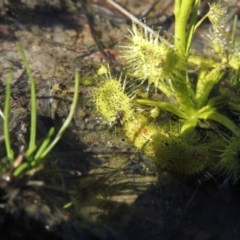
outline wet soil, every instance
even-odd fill
[[[79,97],[79,103],[71,126],[48,158],[44,168],[32,176],[21,179],[4,179],[5,174],[1,176],[0,195],[0,231],[1,239],[176,239],[207,239],[234,240],[240,239],[240,189],[227,182],[220,190],[218,183],[223,181],[213,179],[206,173],[200,176],[194,176],[189,179],[182,179],[165,172],[157,172],[151,161],[134,148],[124,135],[119,126],[109,126],[95,110],[92,95],[94,88],[101,80],[95,74],[101,64],[109,63],[118,72],[121,67],[117,59],[120,53],[119,47],[125,40],[125,34],[131,21],[104,0],[82,1],[44,1],[22,1],[9,0],[8,4],[2,2],[0,20],[0,109],[3,110],[4,86],[9,69],[13,69],[10,122],[11,136],[16,156],[27,148],[29,129],[29,82],[16,47],[16,42],[20,42],[25,52],[37,84],[38,106],[38,140],[43,139],[51,126],[59,128],[68,114],[72,96],[73,76],[76,68],[82,75]],[[139,18],[146,18],[147,24],[156,29],[160,26],[172,33],[174,23],[173,12],[173,1],[155,1],[151,0],[137,1],[118,0],[122,6]],[[8,169],[4,151],[3,139],[0,143],[0,156],[2,169]],[[69,202],[73,203],[68,209],[62,207]],[[206,6],[206,1],[202,2],[202,12]],[[2,140],[2,130],[0,126],[0,137]]]

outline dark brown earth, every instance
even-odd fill
[[[44,169],[29,177],[7,181],[2,173],[0,183],[0,239],[114,239],[171,239],[182,240],[188,239],[201,240],[205,239],[232,240],[240,239],[240,186],[229,182],[222,186],[223,179],[213,179],[207,172],[199,176],[194,176],[189,179],[183,179],[165,172],[157,173],[151,161],[141,154],[125,139],[120,127],[110,127],[95,110],[91,93],[100,80],[96,76],[96,71],[100,65],[108,63],[118,70],[121,66],[117,58],[120,54],[118,46],[123,43],[131,20],[120,13],[106,1],[102,0],[83,1],[77,0],[30,1],[11,0],[1,1],[0,26],[0,109],[3,110],[4,94],[4,85],[9,69],[13,69],[14,76],[12,84],[10,125],[11,137],[16,153],[20,153],[28,141],[29,123],[29,90],[28,79],[16,48],[16,42],[20,42],[24,50],[37,83],[38,97],[38,139],[42,140],[51,126],[60,127],[67,115],[72,97],[71,89],[74,70],[79,69],[83,80],[80,89],[80,101],[72,125],[47,160]],[[121,5],[137,17],[146,19],[147,24],[155,29],[162,25],[164,30],[172,32],[174,23],[173,12],[173,1],[137,0],[128,1],[118,0]],[[0,141],[1,174],[7,167],[4,150],[3,140]],[[208,1],[202,1],[202,12],[206,11]],[[74,204],[70,207],[63,210],[63,206],[70,202]],[[237,6],[232,10],[239,13]],[[3,134],[0,126],[0,140]],[[63,174],[58,170],[66,170]]]

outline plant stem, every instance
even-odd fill
[[[188,55],[192,41],[193,36],[196,30],[196,26],[197,26],[196,24],[198,12],[200,1],[201,0],[196,0],[193,7],[192,15],[191,20],[189,24],[189,28],[186,38],[186,55]]]
[[[179,104],[181,109],[191,118],[191,116],[195,115],[195,108],[190,96],[192,92],[190,89],[191,87],[189,81],[187,77],[187,56],[186,51],[187,47],[186,43],[187,39],[186,37],[187,31],[187,22],[189,14],[193,4],[194,0],[176,0],[174,8],[175,22],[175,41],[174,46],[176,52],[182,60],[182,61],[186,63],[186,69],[179,70],[181,76],[176,83],[175,81],[173,85],[175,97]],[[188,43],[189,46],[192,43]]]
[[[27,72],[27,75],[30,81],[31,91],[31,110],[30,135],[29,146],[27,152],[30,150],[35,148],[36,134],[37,119],[36,102],[36,96],[35,81],[34,79],[28,63],[26,57],[22,48],[20,44],[18,42],[17,44],[17,48],[20,55],[23,61],[23,64]],[[27,153],[26,155],[28,155]]]
[[[193,4],[194,0],[176,0],[175,3],[174,11],[175,17],[175,48],[179,55],[187,57],[186,56],[186,27],[189,14]]]
[[[13,163],[14,159],[14,154],[12,149],[11,146],[9,131],[9,121],[10,103],[10,98],[11,86],[10,86],[13,73],[14,72],[10,71],[7,78],[6,84],[4,109],[3,129],[4,131],[5,146],[7,154],[7,157],[10,163]]]
[[[41,160],[42,154],[46,149],[49,145],[51,140],[51,138],[54,132],[54,128],[51,128],[48,133],[47,137],[46,137],[36,153],[34,159],[31,163],[32,166],[35,167],[39,165],[40,163],[41,165]]]

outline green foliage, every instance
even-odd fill
[[[13,163],[14,159],[14,154],[12,149],[11,148],[10,140],[8,122],[9,124],[9,120],[10,102],[10,93],[11,85],[10,87],[12,76],[12,72],[10,72],[8,76],[8,78],[6,82],[5,98],[4,111],[3,127],[4,131],[5,147],[6,149],[7,157],[10,163]]]
[[[229,137],[233,135],[232,140],[228,142],[230,146],[225,148],[224,153],[218,154],[218,170],[222,169],[226,174],[233,172],[235,177],[240,173],[240,169],[236,164],[239,159],[238,149],[240,148],[239,140],[240,130],[234,121],[230,118],[232,110],[238,115],[240,111],[239,105],[240,99],[235,92],[227,88],[223,88],[220,83],[224,81],[236,89],[238,85],[240,60],[240,53],[236,44],[235,35],[227,32],[225,28],[227,5],[221,2],[213,2],[209,4],[209,12],[197,22],[197,16],[200,0],[176,0],[174,9],[175,19],[175,34],[173,38],[163,39],[148,31],[148,27],[140,31],[134,23],[128,37],[130,43],[123,47],[123,51],[129,84],[133,81],[148,81],[148,86],[152,84],[164,94],[166,100],[137,99],[131,100],[120,86],[118,81],[112,78],[109,83],[105,82],[96,90],[96,103],[98,111],[109,121],[113,121],[119,111],[124,111],[124,116],[121,122],[127,136],[134,144],[138,148],[153,158],[157,165],[164,166],[166,169],[184,174],[192,174],[204,170],[207,166],[211,166],[208,151],[212,146],[213,138],[208,138],[207,131],[214,128],[213,135],[218,131],[224,131]],[[208,35],[209,54],[199,55],[191,49],[193,37],[197,29],[207,17],[212,25]],[[162,112],[169,112],[177,118],[180,123],[180,131],[172,131],[171,126],[167,131],[161,117]],[[145,114],[134,109],[134,103],[154,107],[160,109],[160,114],[156,122],[152,124],[151,112]],[[199,138],[195,137],[196,133],[201,134],[205,131],[205,141],[199,148]],[[190,69],[196,69],[195,74],[190,74]],[[194,140],[189,141],[190,137]]]
[[[5,145],[8,159],[13,168],[13,176],[18,177],[22,176],[28,173],[29,171],[37,169],[37,167],[43,164],[47,156],[56,144],[61,138],[64,133],[68,127],[73,117],[78,101],[79,84],[80,80],[76,70],[75,79],[74,96],[69,115],[60,129],[54,136],[54,128],[50,129],[46,137],[43,141],[39,147],[36,143],[37,117],[36,100],[36,96],[35,81],[33,77],[24,53],[20,44],[17,44],[18,50],[21,57],[23,61],[24,66],[26,69],[28,77],[30,81],[31,97],[31,108],[30,131],[30,136],[29,145],[23,157],[23,161],[19,164],[14,162],[14,153],[11,147],[11,141],[9,137],[9,127],[8,129],[9,121],[9,114],[10,106],[9,108],[10,98],[10,85],[12,74],[10,73],[6,83],[6,92],[4,110],[4,133]]]

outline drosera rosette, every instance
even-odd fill
[[[238,58],[234,57],[233,51],[226,48],[226,45],[221,43],[219,49],[213,48],[217,56],[197,56],[194,51],[190,51],[191,43],[194,34],[199,25],[208,17],[214,26],[213,30],[223,34],[222,26],[216,27],[222,23],[220,18],[225,12],[225,7],[219,9],[217,4],[210,3],[210,10],[200,21],[196,20],[200,2],[192,0],[186,1],[176,0],[174,9],[175,19],[175,36],[169,40],[159,36],[158,32],[149,31],[147,27],[139,29],[134,23],[128,37],[130,44],[122,47],[127,79],[129,85],[138,81],[142,82],[146,81],[166,96],[161,100],[131,97],[124,92],[124,88],[118,80],[110,77],[96,89],[95,98],[97,110],[110,122],[114,122],[116,118],[120,116],[120,122],[127,137],[136,147],[147,155],[153,158],[158,166],[162,166],[171,171],[187,175],[200,172],[209,167],[209,146],[211,149],[211,140],[205,143],[189,142],[195,132],[205,132],[205,128],[210,122],[210,130],[218,129],[237,136],[240,131],[234,120],[230,119],[229,110],[239,113],[240,109],[230,96],[221,92],[221,82],[230,70],[236,71],[235,78],[239,75]],[[175,133],[170,129],[164,131],[164,125],[161,121],[162,119],[161,112],[168,112],[171,116],[169,121],[180,122],[179,132]],[[136,111],[135,104],[146,105],[160,110],[160,116],[155,119],[151,118],[151,112]],[[194,74],[194,81],[189,71],[194,64],[199,67]],[[217,9],[215,13],[213,8]]]
[[[200,172],[205,168],[207,160],[207,147],[188,142],[179,136],[180,130],[180,126],[179,122],[161,121],[161,116],[156,123],[156,121],[141,110],[136,108],[128,95],[124,92],[124,88],[119,80],[113,79],[109,73],[106,78],[96,89],[94,95],[97,110],[104,118],[110,122],[114,122],[118,113],[124,110],[124,114],[121,119],[121,126],[127,137],[139,151],[150,157],[155,162],[159,169],[165,168],[170,171],[180,173],[178,174],[187,175],[194,174]]]

